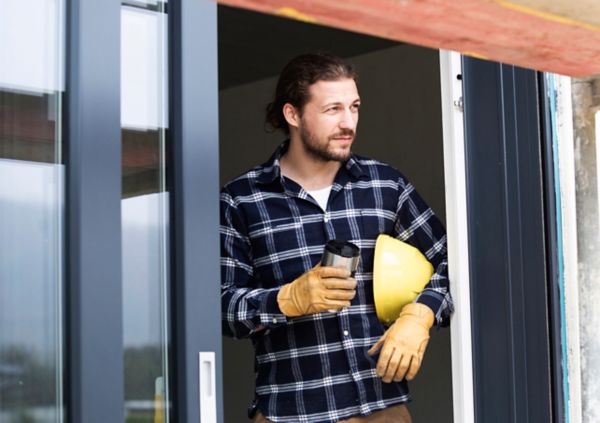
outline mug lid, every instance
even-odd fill
[[[351,258],[359,256],[360,252],[359,247],[354,244],[347,241],[337,240],[328,240],[324,248],[329,252],[346,258]]]

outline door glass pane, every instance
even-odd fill
[[[123,195],[122,206],[124,335],[125,397],[126,422],[168,422],[169,348],[168,316],[169,246],[168,240],[169,199],[166,187],[166,167],[167,90],[167,52],[166,48],[167,20],[164,3],[131,1],[122,5],[121,16],[122,41],[121,46],[121,78],[122,84],[121,103]]]
[[[64,77],[64,44],[65,6],[63,0],[28,0],[10,1],[0,0],[0,134],[0,422],[63,422],[63,343],[64,307],[62,302],[64,277],[64,166],[62,158],[63,137],[62,132]]]
[[[169,0],[125,0],[121,3],[124,5],[126,4],[134,7],[138,6],[152,10],[164,10],[165,4]]]

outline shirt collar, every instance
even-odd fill
[[[257,177],[257,182],[263,184],[268,184],[273,182],[276,180],[281,180],[281,172],[280,161],[282,156],[287,152],[289,145],[289,138],[278,146],[268,161],[261,166],[261,172]],[[367,175],[359,163],[357,157],[353,154],[351,154],[350,158],[346,161],[340,170],[345,169],[355,180]]]

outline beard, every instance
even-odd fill
[[[300,137],[305,150],[310,156],[319,161],[330,161],[345,162],[350,158],[351,150],[349,147],[347,150],[337,151],[329,148],[329,141],[336,137],[345,136],[352,136],[353,141],[355,136],[355,131],[349,129],[341,131],[327,138],[327,142],[325,143],[321,142],[321,140],[304,126],[299,128]]]

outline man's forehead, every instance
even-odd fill
[[[357,87],[355,81],[350,78],[330,81],[320,80],[309,86],[309,92],[311,101],[323,102],[354,101],[359,98]]]

